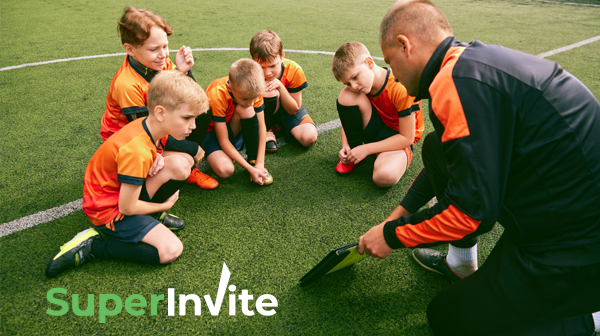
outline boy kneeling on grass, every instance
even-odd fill
[[[177,71],[162,71],[152,80],[148,92],[148,104],[149,116],[132,121],[105,141],[96,152],[87,166],[84,179],[83,209],[95,228],[82,231],[59,249],[47,264],[46,275],[52,278],[67,269],[77,267],[95,258],[113,258],[147,263],[166,264],[178,258],[183,248],[181,241],[171,232],[184,228],[185,222],[177,217],[166,213],[178,199],[179,190],[185,183],[195,162],[193,157],[186,153],[171,151],[166,144],[169,135],[178,140],[184,139],[195,127],[195,120],[198,115],[207,111],[209,106],[206,94],[194,80]],[[100,238],[99,232],[103,234],[107,239]]]
[[[377,154],[373,171],[373,182],[380,187],[389,187],[395,185],[403,175],[410,164],[414,146],[420,139],[424,130],[424,125],[421,109],[421,102],[414,102],[414,97],[409,96],[404,86],[396,81],[390,70],[376,65],[367,48],[360,42],[350,42],[341,46],[335,54],[332,65],[332,70],[336,79],[346,85],[340,92],[337,102],[337,108],[342,126],[342,148],[339,153],[340,160],[336,167],[336,172],[342,176],[351,173],[356,165],[364,160],[368,155]]]
[[[205,150],[206,159],[213,172],[222,178],[230,177],[235,171],[233,160],[244,167],[250,174],[251,180],[260,185],[268,185],[273,182],[273,178],[264,166],[266,135],[263,94],[265,90],[265,81],[262,69],[258,63],[250,59],[240,59],[233,63],[230,68],[229,75],[215,80],[207,87],[206,93],[209,98],[212,115],[212,120],[202,146]],[[247,162],[238,151],[244,143],[248,160]]]

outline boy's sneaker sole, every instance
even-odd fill
[[[271,153],[276,152],[278,149],[277,145],[275,141],[267,141],[266,144],[265,151]]]
[[[447,253],[443,253],[432,249],[421,248],[413,249],[412,255],[414,259],[419,265],[428,270],[434,272],[444,275],[448,279],[452,282],[455,282],[463,278],[453,272],[450,268],[446,262]]]
[[[72,239],[60,247],[48,263],[45,271],[46,277],[54,277],[66,270],[78,267],[87,262],[94,259],[94,257],[91,253],[92,244],[95,239],[99,239],[100,237],[96,229],[90,228],[79,233]]]
[[[168,212],[163,212],[159,218],[157,218],[162,224],[172,231],[179,231],[185,228],[185,221],[174,215],[166,213]]]

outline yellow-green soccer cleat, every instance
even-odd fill
[[[164,224],[166,227],[172,231],[177,231],[182,230],[185,226],[185,221],[174,215],[163,212],[159,218],[157,218],[160,222]]]
[[[54,277],[66,270],[74,268],[94,259],[94,257],[91,253],[93,240],[101,238],[96,229],[90,228],[78,233],[73,239],[61,246],[59,250],[55,254],[48,263],[45,273],[47,277]]]

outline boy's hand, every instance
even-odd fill
[[[195,155],[193,159],[194,159],[195,164],[197,164],[201,162],[205,154],[205,152],[199,145],[198,147],[198,151],[196,155]]]
[[[252,181],[260,185],[263,185],[264,181],[266,181],[266,176],[264,172],[264,167],[260,166],[257,163],[256,167],[251,167],[250,171],[249,172],[251,176],[251,181]]]
[[[169,210],[175,203],[178,199],[179,194],[179,190],[177,190],[174,194],[165,201],[164,204],[168,205]]]
[[[265,91],[268,92],[279,90],[279,88],[283,86],[282,85],[280,81],[276,78],[274,79],[266,82]]]
[[[176,62],[177,70],[181,71],[182,73],[187,74],[194,64],[194,60],[191,49],[188,46],[187,48],[184,44],[178,51],[176,55]]]
[[[340,150],[339,155],[339,157],[343,164],[349,164],[348,155],[352,148],[345,146]]]
[[[352,162],[356,164],[357,164],[366,158],[366,156],[370,154],[367,149],[365,145],[361,145],[351,149],[348,153],[348,161]]]
[[[152,166],[149,171],[148,176],[151,177],[155,176],[164,166],[164,159],[162,155],[161,154],[157,154]]]
[[[386,258],[394,250],[388,246],[383,234],[385,222],[373,227],[359,239],[358,253],[362,255],[364,253],[372,257],[382,259]]]

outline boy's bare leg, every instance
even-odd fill
[[[235,168],[232,160],[223,150],[219,150],[210,154],[206,159],[209,165],[215,174],[222,178],[227,178],[233,175]]]
[[[293,137],[298,140],[299,143],[305,147],[311,147],[316,141],[318,134],[317,130],[315,125],[311,123],[304,123],[306,124],[301,124],[293,128],[290,133]]]
[[[373,178],[374,183],[379,187],[389,187],[395,185],[404,174],[407,168],[408,158],[406,152],[403,150],[394,150],[396,151],[383,152],[378,155],[374,163]]]
[[[172,231],[162,224],[158,224],[143,237],[140,241],[155,247],[158,251],[161,264],[165,264],[170,263],[177,259],[182,252],[183,246],[179,239]]]

